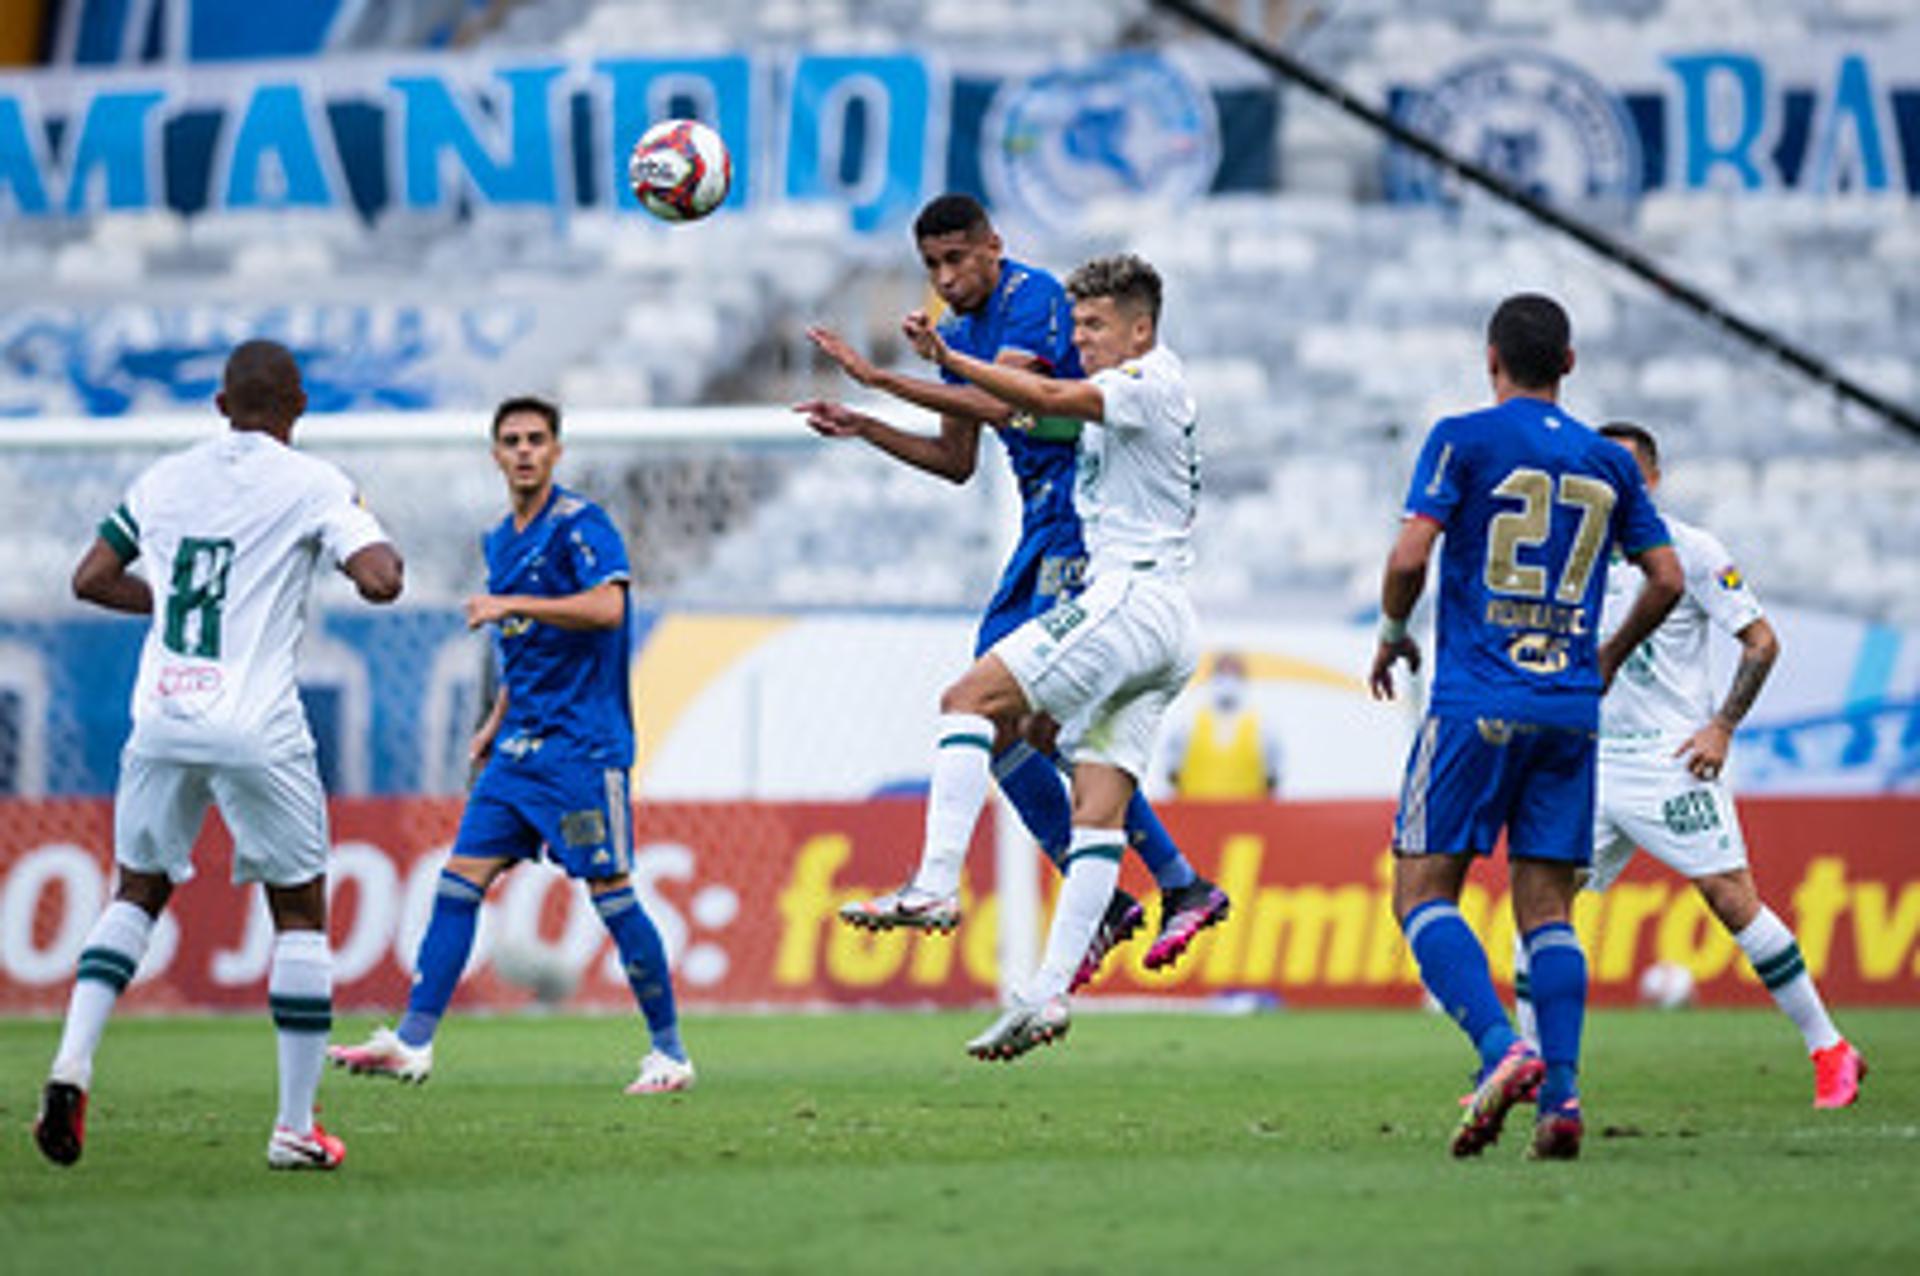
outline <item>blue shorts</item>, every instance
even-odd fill
[[[974,655],[979,656],[1024,622],[1051,609],[1062,597],[1072,597],[1083,588],[1087,557],[1077,524],[1043,528],[1022,538],[1012,554],[978,628]]]
[[[455,855],[489,858],[532,859],[543,853],[573,878],[592,880],[629,873],[632,865],[632,834],[627,771],[590,762],[540,760],[496,755],[486,766],[468,798],[453,849]]]
[[[1586,865],[1591,862],[1598,744],[1593,732],[1492,719],[1445,718],[1429,714],[1423,723],[1410,755],[1394,829],[1394,849],[1401,854],[1492,854],[1503,828],[1507,831],[1509,856]]]

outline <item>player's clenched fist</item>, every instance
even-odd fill
[[[946,346],[930,316],[923,310],[915,310],[905,317],[902,326],[903,335],[919,356],[936,364],[943,363],[947,350]]]

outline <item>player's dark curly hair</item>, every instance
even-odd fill
[[[500,403],[494,412],[490,436],[497,440],[502,423],[510,416],[520,413],[530,413],[538,415],[545,419],[554,438],[558,439],[561,432],[561,413],[558,406],[547,400],[534,396],[527,395],[508,398]]]
[[[1556,385],[1565,374],[1570,346],[1570,322],[1564,309],[1556,301],[1544,295],[1527,293],[1507,297],[1496,310],[1488,325],[1487,341],[1496,351],[1510,381],[1523,389],[1544,389]]]
[[[1604,437],[1635,445],[1644,456],[1650,468],[1657,472],[1659,468],[1659,448],[1654,435],[1644,427],[1628,421],[1614,421],[1601,426],[1598,432]]]
[[[1110,297],[1123,307],[1145,311],[1157,327],[1162,305],[1162,281],[1155,268],[1133,253],[1090,259],[1074,270],[1067,280],[1065,286],[1070,298],[1076,302],[1099,297]]]
[[[936,197],[925,205],[916,218],[913,228],[915,241],[957,233],[975,234],[992,228],[985,209],[976,198],[963,193],[947,193]]]

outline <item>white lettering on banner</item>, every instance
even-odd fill
[[[522,952],[560,961],[568,971],[577,975],[589,963],[606,936],[586,891],[571,880],[557,873],[530,872],[513,875],[500,899],[496,951],[510,946]],[[540,936],[540,915],[548,895],[556,886],[564,891],[567,909],[565,929],[558,941],[549,942]]]
[[[382,848],[363,842],[347,842],[335,846],[329,870],[330,916],[338,916],[331,906],[343,885],[351,884],[354,892],[351,929],[335,943],[333,959],[335,985],[351,984],[371,974],[387,953],[397,923],[400,897],[398,872],[391,854]]]
[[[36,848],[21,857],[0,891],[0,968],[24,986],[44,986],[71,978],[85,938],[104,904],[105,886],[94,855],[72,844],[60,843]],[[42,946],[35,943],[35,920],[49,885],[59,882],[62,912],[50,940]]]
[[[247,986],[267,979],[272,953],[275,927],[262,890],[248,888],[245,893],[247,900],[247,916],[240,942],[236,948],[213,953],[209,967],[209,976],[214,984],[225,987]]]
[[[398,968],[410,976],[415,973],[415,958],[429,921],[440,874],[446,863],[450,848],[442,846],[434,848],[416,860],[408,874],[396,927],[391,930],[393,961]],[[473,949],[465,970],[469,974],[489,960],[494,937],[496,905],[485,901],[480,909]]]

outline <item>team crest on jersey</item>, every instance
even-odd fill
[[[993,200],[1015,207],[1052,228],[1072,229],[1104,198],[1152,199],[1175,205],[1203,194],[1212,181],[1219,162],[1218,121],[1211,94],[1157,54],[1134,52],[1106,56],[1076,67],[1048,71],[1005,89],[997,96],[982,132],[983,170]]]
[[[1559,203],[1630,199],[1638,193],[1643,168],[1638,135],[1615,94],[1579,66],[1537,50],[1512,50],[1475,57],[1454,67],[1424,89],[1403,91],[1394,112],[1399,121],[1454,153],[1464,155],[1503,176],[1538,199]],[[1390,160],[1387,180],[1390,197],[1400,200],[1450,202],[1458,198],[1461,183],[1412,151],[1396,150]]]
[[[1744,576],[1734,564],[1728,564],[1721,569],[1717,576],[1718,584],[1725,590],[1734,591],[1744,587]]]

